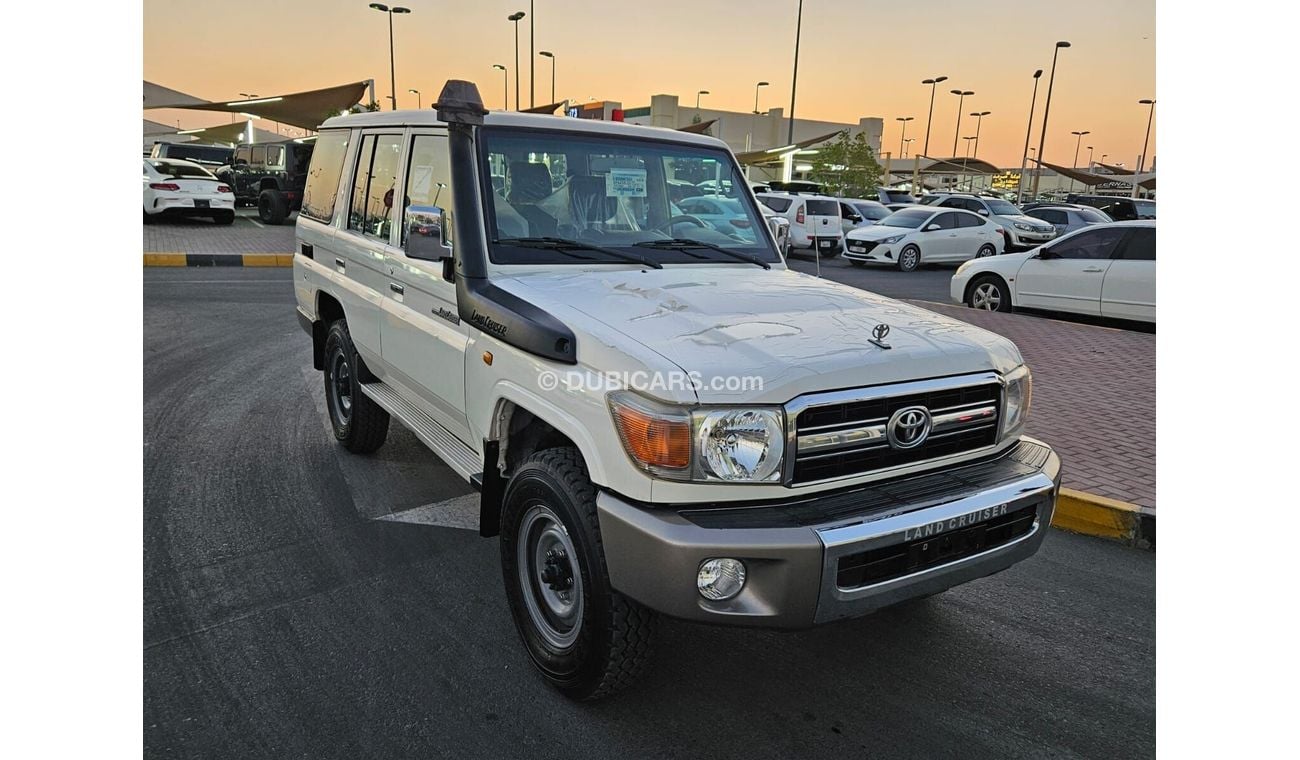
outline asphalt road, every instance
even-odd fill
[[[921,603],[798,634],[728,629],[665,621],[655,669],[636,690],[604,703],[574,706],[553,693],[535,676],[513,630],[500,580],[497,544],[467,530],[402,520],[423,506],[465,495],[467,488],[397,424],[377,456],[353,457],[334,444],[322,416],[320,376],[310,370],[309,344],[294,319],[289,270],[145,269],[144,310],[144,739],[147,757],[280,758],[436,757],[482,758],[799,757],[1143,757],[1155,754],[1155,555],[1053,530],[1039,555],[1010,570]]]

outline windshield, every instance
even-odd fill
[[[992,214],[997,215],[1022,215],[1023,212],[1016,206],[1004,200],[993,198],[983,198],[984,201]]]
[[[894,190],[885,190],[884,193],[888,200],[888,202],[909,203],[913,203],[917,201],[910,193]]]
[[[191,178],[216,179],[207,169],[194,165],[157,159],[153,159],[149,161],[156,171],[173,178]]]
[[[896,212],[881,220],[878,224],[884,226],[916,229],[920,227],[922,223],[933,215],[934,211],[926,209],[919,209],[913,210],[905,209]]]
[[[762,230],[764,223],[743,177],[736,171],[734,159],[723,149],[644,139],[488,127],[483,130],[484,172],[504,179],[500,188],[485,187],[487,223],[492,262],[518,264],[559,264],[622,261],[607,252],[631,253],[662,263],[729,263],[742,260],[717,249],[732,251],[774,263],[781,260]],[[684,185],[692,188],[689,197],[679,191]],[[588,248],[576,249],[566,243],[581,243]]]
[[[863,204],[853,204],[855,209],[867,220],[879,220],[889,216],[892,212],[883,205],[861,203]]]

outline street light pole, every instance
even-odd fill
[[[1076,145],[1076,151],[1072,163],[1072,169],[1077,169],[1077,162],[1078,154],[1080,149],[1082,136],[1090,134],[1090,131],[1072,131],[1071,134],[1077,136]],[[1073,191],[1074,180],[1071,176],[1069,188]]]
[[[515,39],[515,66],[516,76],[515,101],[516,111],[520,110],[519,59],[519,34],[518,21],[525,17],[526,14],[522,11],[518,11],[508,16],[508,20],[514,23]]]
[[[905,146],[906,142],[905,137],[907,123],[915,118],[910,116],[908,117],[896,117],[896,121],[901,122],[900,145],[900,158],[905,158]]]
[[[928,145],[930,137],[935,96],[937,84],[947,80],[948,76],[940,76],[923,80],[922,85],[931,85],[931,94],[929,108],[927,116],[926,134],[923,149],[922,155],[929,157]],[[913,190],[914,194],[919,181],[919,159],[914,160],[913,185]]]
[[[555,70],[556,62],[554,53],[549,51],[539,51],[538,54],[551,60],[552,67],[551,86],[551,94],[550,103],[554,104],[556,102],[555,95]]]
[[[397,110],[396,100],[395,69],[395,63],[393,29],[393,14],[410,14],[411,9],[399,6],[390,7],[381,3],[370,3],[368,7],[387,14],[390,40],[390,73],[391,93],[390,98],[392,110]]]
[[[408,89],[408,92],[417,95],[417,109],[422,109],[422,97],[420,91],[417,89]]]
[[[508,69],[506,66],[499,64],[494,64],[492,68],[500,70],[503,72],[503,110],[508,110],[509,105],[508,88]]]
[[[1029,142],[1032,130],[1032,122],[1034,110],[1036,102],[1036,93],[1039,80],[1043,71],[1040,68],[1033,73],[1034,84],[1024,147],[1022,151],[1022,161],[1017,186],[1017,206],[1022,202],[1025,181],[1024,180],[1029,149]]]
[[[789,115],[787,144],[793,145],[794,141],[793,135],[794,131],[795,108],[800,41],[801,35],[802,7],[804,0],[799,0],[798,5],[796,32],[796,40],[791,88],[791,102]]]
[[[701,96],[711,94],[708,90],[701,90],[697,92],[697,98],[695,106],[695,110],[698,112],[700,110]]]
[[[907,150],[911,142],[915,141],[915,138],[908,138],[904,141],[904,145],[902,149],[902,158],[905,159],[907,158]]]
[[[770,85],[768,81],[761,81],[756,84],[755,93],[755,101],[753,113],[756,115],[760,114],[759,105],[759,96],[760,88]]]
[[[964,102],[964,97],[976,94],[973,91],[954,89],[950,93],[959,95],[959,104],[957,114],[957,124],[954,136],[953,155],[955,158],[960,134],[960,123],[962,115],[962,109]]]
[[[1154,112],[1155,99],[1141,99],[1138,104],[1149,105],[1149,116],[1146,131],[1144,138],[1143,147],[1137,170],[1138,175],[1144,170],[1150,133]],[[1132,185],[1132,192],[1131,197],[1136,198],[1138,195],[1138,181],[1135,173]]]
[[[530,109],[535,107],[535,53],[534,49],[535,43],[535,27],[534,0],[530,0],[530,8],[529,12],[530,28]]]
[[[971,116],[977,117],[977,130],[975,135],[974,152],[974,157],[978,158],[978,151],[979,137],[982,124],[982,117],[991,114],[990,110],[981,112],[971,112]]]
[[[1088,165],[1088,171],[1091,172],[1093,167],[1093,158],[1094,146],[1085,146],[1089,150]]]
[[[1058,41],[1055,45],[1051,70],[1049,77],[1049,85],[1046,97],[1044,116],[1040,136],[1040,142],[1037,152],[1038,170],[1035,174],[1032,196],[1036,198],[1038,194],[1041,177],[1044,146],[1054,82],[1054,77],[1059,49],[1071,47],[1071,43],[1067,41]]]

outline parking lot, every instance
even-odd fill
[[[145,269],[145,569],[145,743],[148,756],[276,757],[440,756],[475,757],[773,757],[886,754],[900,757],[1143,756],[1155,753],[1154,554],[1053,530],[1040,553],[1004,573],[871,617],[799,633],[722,629],[665,620],[656,668],[638,688],[611,702],[574,706],[544,686],[517,642],[501,585],[497,544],[466,529],[465,485],[399,425],[374,457],[350,457],[337,446],[324,422],[320,375],[310,370],[310,345],[296,323],[288,269]],[[1035,420],[1053,417],[1053,388],[1100,358],[1131,365],[1142,342],[1096,344],[1112,334],[1154,344],[1153,336],[1120,332],[1017,315],[987,315],[1012,331],[1037,372]],[[292,251],[292,227],[268,229],[237,221],[233,228],[185,229],[185,246],[219,246],[221,234],[246,231],[271,252]],[[1066,458],[1067,481],[1080,457],[1058,431],[1038,429]],[[1063,356],[1054,367],[1045,353],[1054,340]],[[163,225],[145,231],[167,240]]]

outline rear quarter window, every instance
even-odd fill
[[[301,215],[327,223],[332,220],[347,148],[349,132],[343,131],[322,133],[313,149],[303,195]]]

